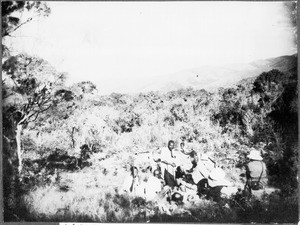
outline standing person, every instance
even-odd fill
[[[170,140],[168,143],[168,147],[162,149],[161,152],[160,158],[161,160],[161,169],[165,182],[165,184],[169,186],[173,189],[176,185],[177,187],[177,183],[175,179],[176,163],[176,157],[174,153],[174,150],[175,144],[173,140]]]
[[[246,186],[245,186],[252,194],[252,191],[260,190],[265,188],[268,182],[266,165],[264,163],[259,151],[252,148],[249,155],[247,156],[250,160],[251,161],[246,164]]]

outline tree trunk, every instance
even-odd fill
[[[75,127],[73,127],[71,133],[72,149],[73,148],[75,148],[75,140],[74,139]]]
[[[16,137],[17,149],[18,165],[18,170],[19,174],[21,174],[22,168],[22,158],[21,141],[21,133],[23,128],[21,124],[18,124],[17,126],[16,133]]]

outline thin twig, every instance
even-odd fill
[[[12,33],[25,24],[31,21],[32,19],[32,17],[29,18],[24,22],[15,27],[14,29],[9,32],[7,32],[3,35],[6,36],[10,36],[11,32]]]

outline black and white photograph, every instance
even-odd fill
[[[2,97],[1,156],[3,222],[113,223],[290,223],[295,224],[299,223],[298,154],[298,140],[299,136],[298,113],[297,1],[1,1],[2,35],[2,75],[1,93]]]

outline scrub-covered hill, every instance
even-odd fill
[[[167,92],[146,92],[134,95],[114,93],[107,96],[97,96],[96,87],[90,82],[82,82],[54,93],[56,97],[63,96],[66,101],[57,100],[56,105],[40,113],[36,120],[28,121],[21,134],[22,161],[21,186],[16,190],[22,190],[18,196],[18,210],[6,211],[6,218],[14,221],[16,217],[27,220],[48,221],[147,222],[183,221],[198,222],[294,222],[298,220],[297,199],[298,125],[296,56],[286,56],[270,60],[258,62],[251,66],[260,68],[257,74],[249,73],[247,77],[256,76],[251,79],[245,79],[228,88],[220,87],[215,91],[196,88],[184,88]],[[208,153],[227,173],[227,177],[238,187],[244,188],[240,175],[244,171],[242,166],[251,147],[261,150],[269,171],[271,186],[280,190],[259,200],[254,198],[247,202],[231,199],[225,208],[212,201],[201,199],[188,205],[158,207],[156,204],[141,202],[119,194],[119,190],[132,165],[136,165],[141,171],[149,165],[155,166],[153,159],[170,139],[175,141],[176,149],[183,140],[188,150],[192,149],[199,153]],[[15,156],[10,155],[15,146],[11,132],[13,119],[7,116],[15,110],[13,104],[14,89],[7,83],[4,90],[10,100],[4,110],[4,154],[5,160]],[[3,188],[13,197],[11,185]]]

